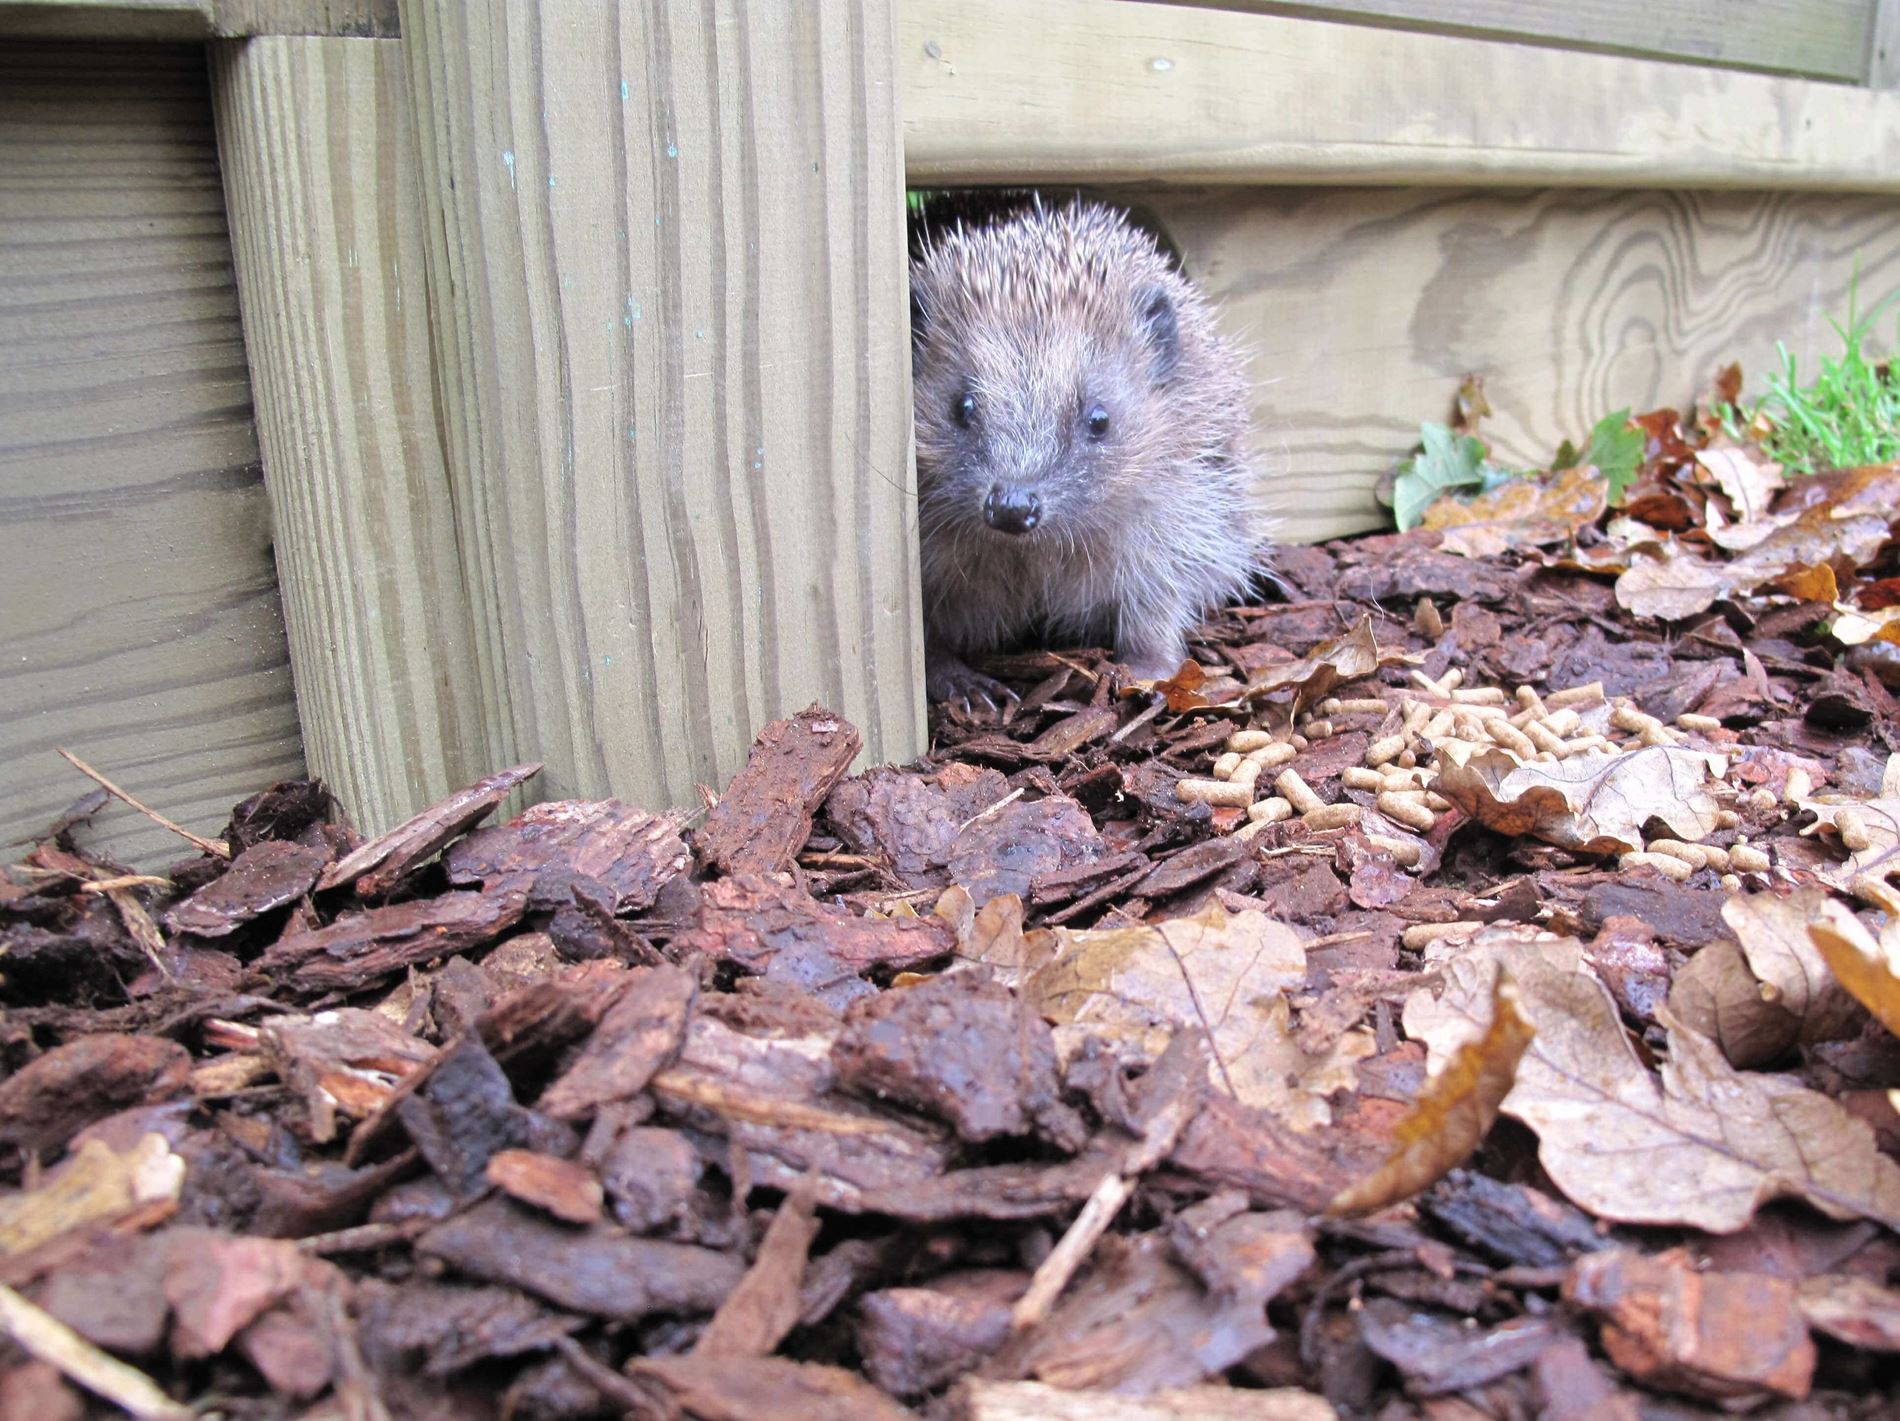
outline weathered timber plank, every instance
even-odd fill
[[[1536,44],[1860,83],[1865,76],[1869,25],[1877,0],[1753,0],[1743,5],[1709,0],[1464,0],[1454,8],[1436,0],[1165,0],[1174,3]]]
[[[266,481],[276,533],[276,552],[307,761],[333,788],[357,825],[373,833],[416,813],[502,761],[484,740],[467,595],[457,553],[433,384],[420,190],[402,54],[396,41],[272,37],[219,45],[214,49],[213,94]]]
[[[540,794],[611,791],[640,802],[689,802],[694,782],[719,783],[736,771],[758,727],[815,699],[861,726],[872,759],[904,759],[921,747],[921,642],[913,515],[902,187],[888,0],[749,6],[726,0],[695,7],[556,0],[541,6],[404,0],[401,17],[423,161],[450,475],[475,604],[485,714],[510,732],[509,757],[546,760]]]
[[[1866,81],[1871,87],[1888,90],[1900,89],[1900,0],[1877,0],[1870,45]]]
[[[0,37],[137,41],[183,41],[268,34],[385,37],[397,36],[396,0],[0,0]]]
[[[913,183],[1136,181],[1172,184],[1387,183],[1900,191],[1900,93],[1520,45],[1128,0],[903,0],[898,53],[907,171]]]
[[[1857,253],[1862,302],[1900,286],[1900,232],[1890,199],[1852,195],[1296,188],[1244,190],[1129,192],[1180,246],[1188,269],[1217,299],[1223,325],[1251,348],[1258,463],[1289,538],[1306,541],[1387,524],[1371,493],[1378,478],[1417,441],[1420,420],[1446,420],[1461,376],[1480,372],[1495,414],[1484,426],[1501,459],[1527,466],[1546,461],[1565,437],[1581,443],[1595,419],[1617,408],[1685,404],[1704,392],[1718,365],[1740,359],[1751,395],[1759,392],[1781,338],[1810,372],[1816,355],[1839,349],[1827,317],[1843,317]]]
[[[0,58],[0,841],[34,830],[91,786],[53,752],[62,743],[149,803],[200,832],[216,833],[235,799],[303,768],[279,608],[202,54],[198,49],[81,49],[15,45]],[[102,813],[97,844],[141,862],[162,863],[190,850],[116,804]]]

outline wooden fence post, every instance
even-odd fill
[[[487,744],[475,691],[469,612],[457,555],[433,387],[419,192],[400,44],[391,40],[270,37],[214,46],[214,102],[260,440],[307,761],[365,830],[386,827],[498,763],[502,748]]]
[[[871,759],[905,759],[922,748],[921,642],[910,429],[902,174],[890,0],[712,0],[705,4],[600,0],[402,0],[401,18],[430,217],[430,280],[453,498],[475,613],[483,698],[517,756],[547,761],[540,794],[616,793],[645,802],[690,803],[694,782],[721,784],[765,720],[819,699],[858,723]]]

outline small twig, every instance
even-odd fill
[[[1200,998],[1195,982],[1178,950],[1170,943],[1168,949],[1189,995],[1190,1002],[1202,1028],[1207,1035],[1209,1051],[1229,1094],[1236,1102],[1240,1101],[1239,1094],[1217,1045],[1215,1024],[1211,1021]]]
[[[1068,1230],[1036,1269],[1028,1288],[1011,1309],[1011,1330],[1020,1334],[1041,1324],[1086,1257],[1132,1193],[1136,1181],[1118,1173],[1107,1173],[1099,1183]]]
[[[1023,787],[1019,786],[1007,794],[969,818],[957,827],[957,833],[1001,810],[1021,797],[1024,792]]]
[[[304,1237],[295,1243],[299,1251],[317,1256],[370,1251],[412,1240],[433,1225],[431,1220],[417,1219],[388,1222],[372,1222],[327,1233]]]
[[[111,781],[63,747],[55,747],[58,753],[76,768],[108,792],[170,831],[182,837],[204,852],[218,858],[229,860],[232,856],[229,847],[222,842],[203,838],[147,806]]]
[[[0,1285],[0,1330],[30,1355],[55,1367],[67,1378],[143,1421],[192,1421],[194,1411],[170,1398],[145,1374],[107,1354],[12,1289]]]
[[[1166,708],[1166,697],[1159,697],[1126,724],[1109,737],[1109,744],[1118,744],[1135,731],[1158,716]]]
[[[654,1398],[651,1394],[590,1355],[572,1338],[564,1335],[554,1337],[552,1345],[583,1379],[595,1388],[603,1398],[620,1407],[633,1416],[642,1417],[655,1414]]]
[[[81,893],[110,893],[116,890],[126,890],[138,888],[154,888],[163,891],[172,888],[172,881],[162,876],[142,874],[128,874],[115,877],[82,881],[77,890]]]

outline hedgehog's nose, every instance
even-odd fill
[[[984,517],[988,526],[1001,532],[1013,534],[1024,534],[1036,527],[1041,518],[1041,504],[1038,495],[1031,490],[994,485],[984,503]]]

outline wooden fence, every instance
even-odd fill
[[[540,790],[683,804],[730,773],[763,720],[819,698],[865,727],[868,759],[903,759],[923,748],[902,230],[903,184],[1079,183],[1142,205],[1253,347],[1261,465],[1295,538],[1376,526],[1371,486],[1472,369],[1486,373],[1502,452],[1531,462],[1611,408],[1691,399],[1719,360],[1763,372],[1779,337],[1811,361],[1855,278],[1868,293],[1900,286],[1900,129],[1895,0],[1474,2],[1450,33],[1424,2],[1188,5],[1115,0],[619,0],[177,0],[84,4],[0,2],[0,838],[41,825],[86,787],[51,751],[64,743],[192,826],[213,831],[236,796],[307,767],[332,782],[358,822],[374,829],[501,761],[547,759]],[[167,848],[129,815],[104,820],[106,847],[154,863]]]

